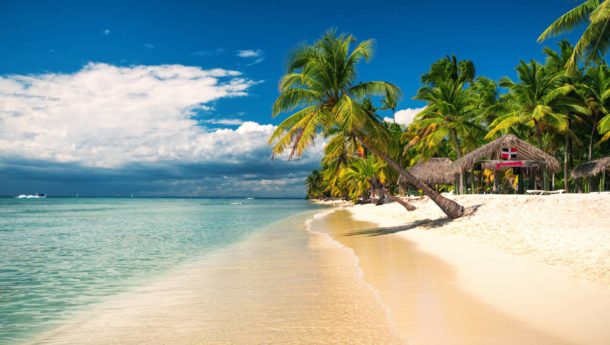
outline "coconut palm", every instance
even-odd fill
[[[506,77],[501,79],[500,85],[508,89],[510,93],[510,110],[505,114],[498,116],[491,124],[491,129],[485,138],[492,138],[497,132],[504,131],[518,124],[524,124],[534,128],[538,147],[543,149],[543,131],[554,130],[564,131],[567,127],[566,115],[558,112],[558,105],[566,95],[574,90],[574,86],[564,83],[564,76],[556,73],[551,73],[540,64],[532,60],[529,64],[522,60],[516,68],[519,80],[515,82]]]
[[[569,192],[569,177],[570,165],[573,159],[573,142],[580,143],[579,137],[574,134],[574,125],[584,117],[586,118],[590,115],[590,111],[582,106],[583,102],[578,101],[580,97],[577,92],[583,80],[583,76],[582,69],[576,68],[569,74],[565,75],[564,82],[577,87],[563,100],[566,102],[561,102],[556,107],[559,112],[566,115],[566,127],[563,132],[564,160],[563,178],[564,182],[564,189]],[[545,67],[549,73],[554,73],[558,75],[564,75],[566,65],[573,54],[574,48],[567,40],[558,41],[559,50],[556,51],[548,47],[542,48],[547,57],[545,63]]]
[[[422,132],[421,139],[427,142],[426,147],[440,147],[440,142],[448,140],[453,148],[457,159],[461,158],[463,154],[463,142],[468,140],[473,141],[477,136],[482,138],[484,131],[475,123],[475,114],[473,107],[471,93],[465,86],[465,82],[458,78],[435,82],[435,87],[424,87],[419,90],[416,99],[426,101],[428,106],[416,117],[416,125]],[[464,173],[460,172],[458,190],[463,193],[464,180],[463,179]]]
[[[373,156],[369,156],[365,158],[352,160],[343,173],[342,177],[349,189],[349,194],[352,200],[354,201],[360,197],[366,199],[375,195],[375,186],[374,181],[385,182],[385,176],[382,172],[383,163]]]
[[[589,22],[586,28],[576,45],[567,62],[566,66],[571,73],[577,68],[578,59],[584,57],[588,60],[598,60],[603,59],[610,44],[610,2],[605,0],[587,0],[561,16],[546,29],[537,40],[541,42],[549,38],[571,30],[582,23]]]
[[[323,194],[324,190],[324,183],[322,175],[319,170],[313,170],[307,177],[305,182],[307,190],[307,194],[306,195],[308,199],[316,198],[320,198]]]
[[[395,86],[385,81],[376,81],[356,83],[356,65],[362,60],[371,60],[373,41],[366,39],[350,49],[355,40],[353,36],[344,34],[338,35],[334,31],[330,31],[312,45],[303,45],[294,51],[289,58],[287,72],[281,80],[279,87],[280,94],[273,105],[273,116],[283,113],[294,112],[280,123],[270,138],[273,147],[272,152],[276,155],[290,148],[289,158],[300,156],[319,134],[329,135],[334,131],[339,135],[356,140],[368,150],[380,158],[414,185],[424,191],[450,218],[459,218],[463,213],[463,207],[455,202],[442,196],[409,173],[404,168],[385,153],[385,140],[388,134],[379,117],[360,103],[368,97],[379,96],[398,99],[401,91]]]
[[[450,81],[442,82],[433,88],[425,87],[420,89],[415,99],[427,101],[427,106],[422,112],[418,114],[416,119],[418,127],[422,128],[426,133],[423,140],[430,140],[432,145],[437,146],[441,140],[449,140],[455,151],[458,160],[464,152],[461,143],[463,136],[471,135],[482,130],[474,121],[474,114],[471,104],[471,96],[469,92],[465,87],[463,82]]]
[[[440,83],[450,81],[468,83],[473,81],[476,73],[475,67],[472,61],[468,60],[458,60],[455,55],[451,55],[436,61],[432,64],[429,71],[421,77],[423,83],[429,86],[434,86]]]
[[[610,72],[606,64],[602,64],[588,69],[582,82],[578,84],[578,88],[583,97],[586,111],[585,115],[591,126],[588,149],[588,159],[591,160],[592,156],[593,145],[595,141],[595,131],[598,130],[599,134],[603,135],[600,141],[604,141],[610,138]]]

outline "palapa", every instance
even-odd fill
[[[544,164],[547,170],[553,173],[560,171],[560,164],[557,159],[538,148],[522,140],[511,134],[507,134],[465,155],[461,158],[455,161],[451,166],[454,172],[458,172],[461,170],[467,171],[472,169],[479,162],[485,160],[497,160],[501,159],[502,149],[517,148],[517,154],[516,160],[538,161]]]
[[[432,158],[428,160],[419,162],[409,169],[409,172],[428,185],[441,184],[453,184],[455,175],[451,168],[452,160],[448,158]]]
[[[596,159],[583,163],[579,165],[574,168],[571,174],[573,178],[591,177],[597,175],[602,172],[606,169],[610,169],[610,156],[604,157]]]

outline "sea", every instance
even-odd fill
[[[0,198],[0,344],[159,344],[344,343],[396,343],[389,323],[385,321],[387,312],[378,302],[376,295],[363,281],[354,256],[325,235],[309,233],[306,224],[322,209],[303,200],[279,199],[130,198],[49,198],[43,199]]]
[[[0,203],[0,343],[17,342],[58,323],[75,311],[138,284],[181,263],[234,243],[276,221],[314,208],[303,200],[253,199],[105,198],[62,198],[28,199],[1,198]]]

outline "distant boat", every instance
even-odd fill
[[[27,195],[23,194],[16,196],[16,198],[21,199],[34,199],[45,198],[48,196],[44,193],[34,193],[36,194]]]
[[[255,198],[251,197],[249,197],[245,199],[249,200],[253,200]]]

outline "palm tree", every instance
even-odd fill
[[[595,131],[598,130],[600,135],[603,135],[600,141],[604,141],[610,138],[610,132],[607,131],[610,129],[610,72],[606,64],[602,64],[588,69],[584,77],[583,82],[578,84],[579,91],[581,92],[587,112],[583,112],[591,125],[591,130],[589,138],[588,151],[588,160],[593,159],[592,155],[593,147],[595,140]]]
[[[368,197],[373,197],[375,194],[375,189],[374,181],[385,182],[385,176],[382,172],[383,163],[373,156],[369,156],[365,158],[353,160],[347,167],[342,177],[347,183],[350,189],[349,193],[352,200],[356,200],[359,196],[365,199]]]
[[[434,87],[430,88],[425,87],[420,89],[416,99],[428,102],[427,106],[422,112],[417,115],[417,126],[423,129],[426,133],[423,139],[432,141],[432,144],[436,146],[442,140],[449,139],[455,151],[457,159],[461,158],[463,153],[463,149],[461,145],[461,137],[477,131],[481,131],[480,127],[475,124],[471,104],[471,97],[469,92],[464,86],[464,82],[449,81],[443,82]]]
[[[573,72],[577,66],[578,59],[584,57],[588,60],[601,60],[605,55],[610,44],[610,2],[605,0],[587,0],[561,16],[554,22],[539,36],[538,41],[541,42],[549,38],[571,30],[580,24],[588,22],[588,25],[576,45],[566,64],[568,71]]]
[[[566,115],[566,127],[563,132],[564,138],[564,167],[563,171],[564,189],[569,192],[569,173],[573,158],[573,142],[579,142],[578,138],[574,133],[573,129],[574,125],[580,118],[574,115],[589,115],[590,113],[586,108],[582,107],[577,91],[583,80],[582,69],[578,68],[574,69],[570,74],[565,74],[565,67],[574,52],[574,47],[566,40],[558,41],[559,50],[555,51],[547,46],[542,49],[547,56],[545,64],[547,70],[551,73],[559,75],[565,75],[563,79],[565,83],[577,87],[569,93],[562,103],[557,105],[558,111]]]
[[[473,81],[476,73],[475,67],[472,61],[468,60],[458,60],[455,55],[451,55],[436,61],[431,66],[429,71],[421,77],[422,82],[430,86],[434,86],[440,83],[451,80],[457,82],[469,83]]]
[[[323,185],[324,183],[322,175],[319,170],[313,170],[310,175],[308,175],[305,182],[307,190],[307,199],[318,198],[323,195],[324,187]]]
[[[353,36],[344,34],[338,35],[332,29],[312,45],[302,45],[290,55],[286,76],[281,79],[279,87],[280,94],[273,105],[273,116],[296,111],[279,124],[269,140],[273,145],[272,154],[276,155],[291,147],[289,158],[300,155],[314,140],[318,134],[328,135],[335,131],[342,136],[355,139],[369,151],[381,159],[427,195],[451,218],[459,218],[463,213],[463,207],[454,201],[443,197],[421,181],[417,179],[384,152],[385,139],[388,134],[379,117],[361,104],[366,97],[383,96],[398,99],[401,93],[395,85],[382,81],[356,83],[356,65],[362,60],[370,60],[372,53],[372,40],[363,41],[350,49],[355,40]]]
[[[510,111],[498,117],[490,124],[491,129],[486,138],[492,138],[497,132],[506,130],[519,123],[534,127],[538,147],[543,150],[543,130],[556,130],[563,131],[567,126],[566,115],[558,112],[557,103],[565,96],[574,90],[573,85],[564,84],[564,76],[555,73],[551,73],[538,63],[532,60],[529,64],[522,60],[516,69],[520,82],[515,82],[506,77],[501,79],[500,85],[508,89],[513,103]]]

